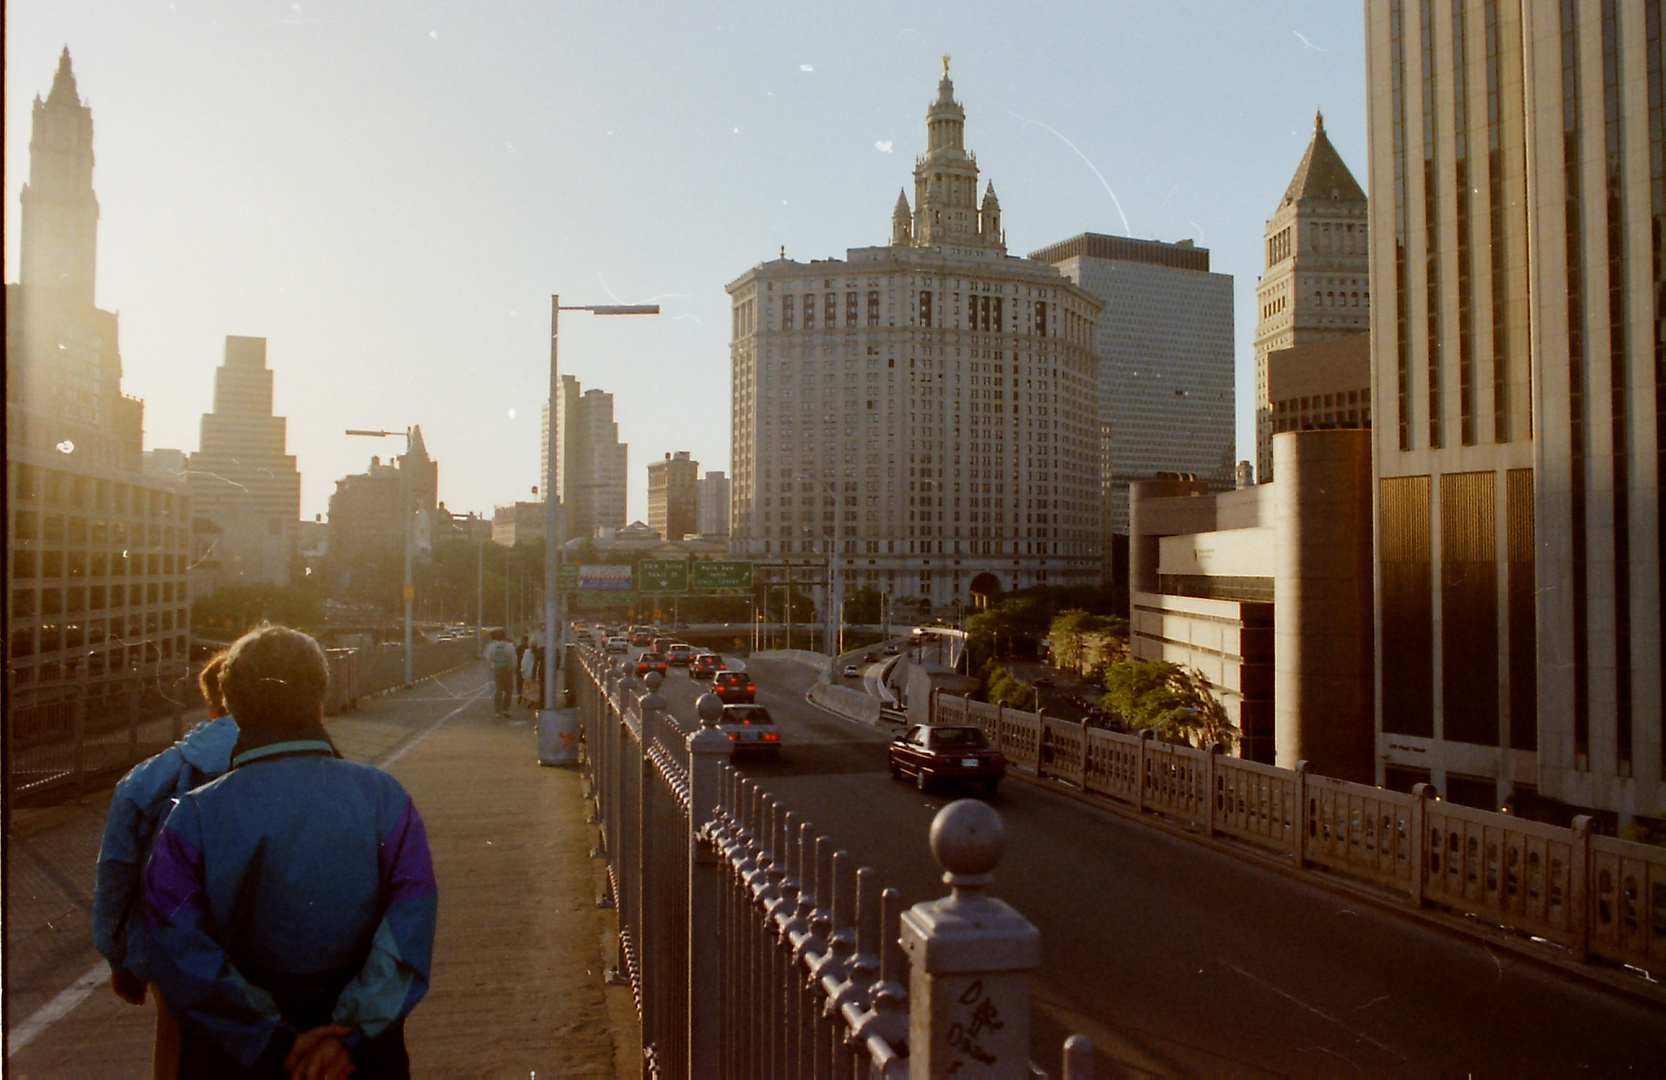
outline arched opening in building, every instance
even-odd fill
[[[1004,590],[998,577],[992,573],[984,572],[976,576],[970,583],[969,591],[972,607],[977,610],[984,610],[997,601]]]

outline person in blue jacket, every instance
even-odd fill
[[[136,766],[118,782],[113,793],[97,863],[93,918],[94,945],[110,964],[112,990],[131,1005],[145,1004],[148,984],[153,982],[146,959],[149,940],[141,899],[141,875],[157,830],[181,795],[227,772],[238,730],[219,691],[219,678],[225,657],[223,650],[204,665],[198,681],[211,719],[196,726],[174,745]],[[173,1077],[177,1062],[178,1028],[158,995],[151,995],[158,1010],[152,1065],[155,1077]]]
[[[158,834],[144,876],[154,976],[168,1007],[181,1022],[180,1077],[269,1077],[409,1076],[403,1021],[427,990],[437,910],[437,889],[422,819],[402,786],[384,771],[339,759],[321,724],[327,674],[324,654],[313,638],[288,628],[262,625],[230,648],[220,684],[240,730],[228,774],[183,796]]]

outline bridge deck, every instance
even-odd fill
[[[412,1016],[407,1032],[414,1070],[420,1075],[633,1075],[639,1070],[635,1016],[628,989],[605,987],[602,973],[614,961],[611,912],[596,909],[602,863],[589,857],[596,831],[587,825],[577,771],[537,766],[530,713],[520,708],[510,722],[493,718],[484,668],[475,665],[363,704],[357,712],[328,720],[329,731],[348,758],[382,764],[408,788],[426,820],[440,888],[440,919],[431,991]],[[9,1045],[6,1072],[14,1077],[147,1075],[154,1012],[125,1005],[108,990],[105,967],[90,945],[90,912],[96,854],[108,791],[48,809],[16,812],[6,848],[5,990]]]

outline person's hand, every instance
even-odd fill
[[[354,1068],[348,1049],[339,1039],[351,1033],[351,1028],[344,1025],[322,1025],[299,1034],[284,1061],[283,1067],[290,1080],[341,1080],[351,1074]]]
[[[129,970],[122,967],[112,968],[111,977],[111,985],[114,993],[128,1003],[136,1006],[145,1004],[147,990],[146,983]]]

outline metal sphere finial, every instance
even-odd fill
[[[696,704],[696,711],[703,728],[715,728],[723,712],[724,704],[721,698],[714,692],[708,692],[701,695]]]
[[[664,681],[664,677],[657,671],[651,670],[646,675],[644,682],[650,692],[657,692]]]

